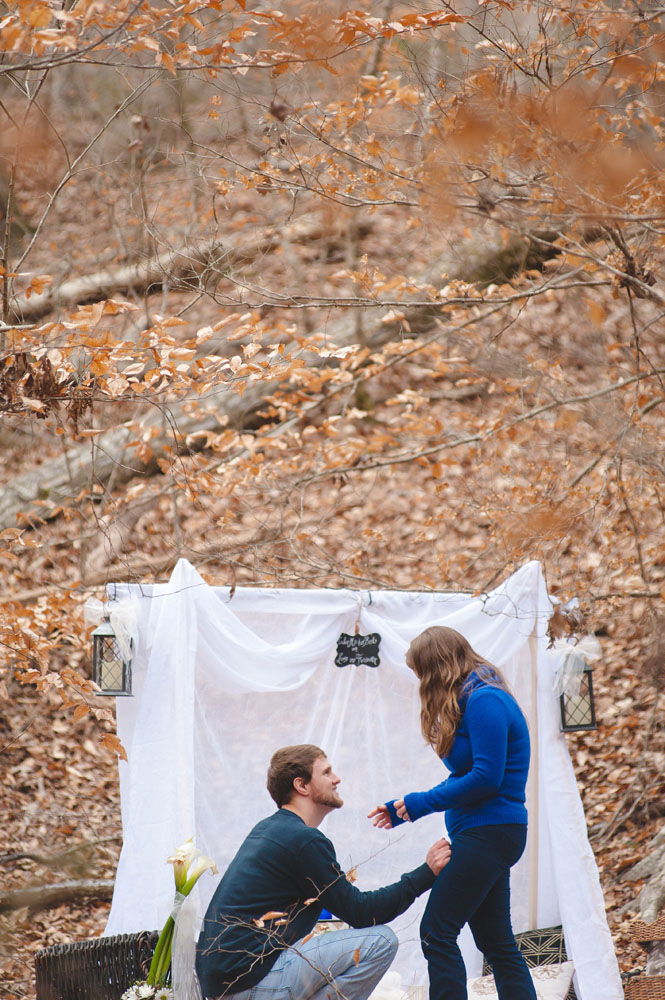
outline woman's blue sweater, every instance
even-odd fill
[[[451,773],[445,781],[425,792],[411,793],[403,797],[410,820],[414,821],[432,812],[445,811],[445,824],[450,837],[469,827],[503,824],[526,824],[525,790],[530,758],[530,742],[526,720],[515,699],[503,689],[485,683],[473,672],[465,686],[466,692],[460,699],[462,715],[451,750],[443,762]],[[386,803],[394,826],[404,822],[395,815],[394,800]]]

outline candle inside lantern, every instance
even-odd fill
[[[115,660],[102,660],[101,667],[101,672],[100,685],[103,690],[114,690],[119,687],[118,678],[122,676],[122,664]]]

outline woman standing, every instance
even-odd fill
[[[405,661],[419,679],[422,733],[451,773],[445,781],[428,791],[410,794],[377,807],[369,814],[377,827],[388,828],[443,810],[452,848],[451,860],[435,880],[421,923],[421,945],[429,966],[430,1000],[467,1000],[465,965],[456,941],[463,926],[468,922],[478,948],[492,965],[499,1000],[536,1000],[536,993],[525,962],[517,947],[511,926],[509,872],[525,850],[527,826],[525,791],[531,748],[526,720],[499,670],[482,659],[459,632],[445,626],[433,626],[413,639]]]

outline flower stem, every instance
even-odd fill
[[[156,986],[162,986],[165,984],[171,963],[172,953],[172,947],[174,932],[174,927],[172,925],[164,946],[159,966],[156,975]]]
[[[169,967],[171,959],[171,949],[173,936],[174,922],[173,917],[169,916],[160,934],[158,941],[156,945],[147,979],[147,983],[151,985],[162,985]]]

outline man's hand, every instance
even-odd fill
[[[392,822],[391,817],[386,805],[379,805],[372,810],[368,815],[368,818],[374,818],[373,826],[379,828],[388,829],[392,828]]]
[[[428,850],[426,858],[426,862],[434,874],[438,875],[448,862],[451,856],[451,847],[449,842],[446,838],[442,838],[434,843]]]
[[[387,829],[392,828],[392,821],[390,813],[385,804],[376,807],[368,814],[368,818],[374,818],[373,826],[380,828]],[[404,804],[404,799],[399,799],[394,802],[395,811],[400,819],[410,822],[410,818]]]

